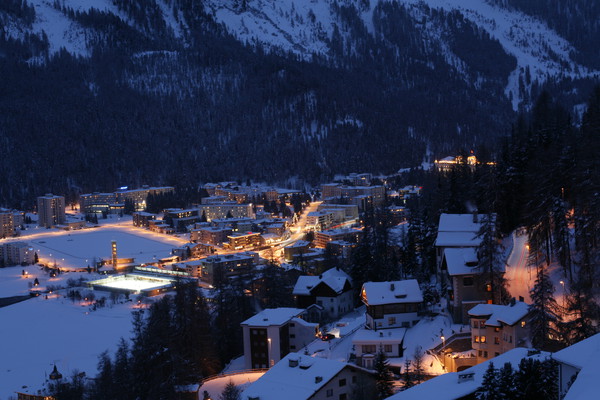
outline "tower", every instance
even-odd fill
[[[50,194],[45,195],[37,198],[38,214],[38,225],[44,227],[50,227],[65,223],[65,200],[63,196],[57,196]]]
[[[117,255],[117,244],[115,240],[111,241],[111,255],[113,268],[114,268],[116,271],[118,262]]]

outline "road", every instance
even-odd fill
[[[505,277],[508,281],[509,285],[508,289],[511,295],[518,299],[521,295],[525,300],[525,302],[532,302],[528,291],[533,287],[535,280],[535,272],[528,265],[529,254],[526,234],[518,235],[513,231],[514,246],[507,260],[507,265]]]

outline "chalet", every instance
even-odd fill
[[[279,400],[283,399],[290,400],[326,399],[345,400],[353,398],[365,399],[374,398],[375,392],[375,380],[373,374],[354,365],[334,360],[304,355],[297,353],[293,353],[288,355],[247,388],[242,394],[241,398],[245,400]]]
[[[297,351],[304,347],[315,339],[319,330],[318,324],[307,322],[301,318],[305,311],[304,309],[290,308],[277,308],[273,309],[266,309],[241,323],[243,332],[245,369],[269,368],[275,365],[278,361],[289,353]]]
[[[478,304],[492,302],[492,287],[489,273],[480,267],[477,254],[477,249],[472,247],[465,248],[449,248],[444,250],[442,261],[440,267],[440,279],[442,290],[442,294],[447,298],[449,311],[456,323],[466,323],[469,317],[468,312],[470,309]],[[496,271],[496,273],[502,273],[505,271]]]
[[[297,281],[293,291],[298,308],[306,308],[311,305],[316,304],[323,308],[324,314],[330,318],[337,318],[353,309],[353,301],[352,282],[349,276],[342,270],[338,268],[332,268],[318,276],[300,276]]]
[[[477,363],[480,363],[490,358],[495,357],[517,347],[530,347],[529,332],[529,305],[523,302],[517,302],[513,300],[510,305],[480,304],[474,307],[468,312],[470,319],[472,348],[477,351]]]
[[[420,314],[423,304],[423,297],[417,281],[413,279],[411,280],[389,282],[366,282],[363,286],[361,292],[361,299],[367,308],[366,317],[366,326],[371,329],[398,328],[407,328],[415,325],[420,319]]]
[[[481,239],[478,235],[482,225],[481,218],[476,212],[472,214],[441,214],[438,229],[438,234],[435,242],[438,271],[441,264],[443,254],[445,249],[450,248],[476,248],[481,244]]]

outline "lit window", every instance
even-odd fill
[[[474,338],[474,342],[477,343],[481,342],[480,341],[480,337],[479,336],[475,336]]]
[[[480,339],[481,343],[486,343],[486,336],[481,336]]]
[[[521,321],[521,326],[523,329],[526,325],[526,321]]]

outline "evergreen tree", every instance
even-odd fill
[[[549,342],[549,335],[557,337],[556,325],[559,321],[558,306],[553,296],[554,292],[554,287],[543,267],[538,268],[538,275],[534,286],[530,292],[532,303],[530,306],[530,329],[532,344],[535,348],[542,349],[546,348]]]
[[[515,386],[515,373],[510,362],[506,362],[500,370],[498,380],[498,400],[512,400],[516,398],[517,394],[517,389]]]
[[[380,348],[375,358],[375,365],[374,363],[376,385],[377,397],[379,399],[385,399],[393,394],[393,376],[391,372],[389,367],[389,363],[385,354],[381,348]]]
[[[403,385],[403,390],[409,389],[415,385],[413,377],[413,374],[411,370],[411,360],[407,358],[405,358],[404,365],[404,372],[402,373]]]
[[[219,397],[219,400],[240,400],[241,398],[241,390],[230,380],[226,385],[223,391]]]
[[[421,346],[416,346],[413,356],[413,372],[415,384],[419,384],[423,382],[424,378],[424,355]]]
[[[500,399],[499,394],[499,388],[498,371],[494,367],[493,363],[490,362],[483,377],[482,383],[480,387],[475,391],[475,398],[478,400],[496,400]]]

